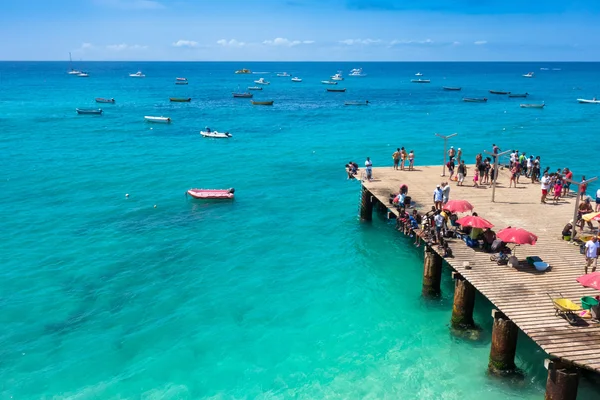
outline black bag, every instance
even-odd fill
[[[447,238],[454,238],[455,236],[455,232],[450,230],[446,230],[444,236]]]
[[[579,247],[580,254],[582,254],[582,255],[586,253],[585,244],[581,244]]]
[[[505,247],[505,243],[502,241],[498,239],[497,239],[495,240],[494,240],[490,248],[492,252],[499,252]]]

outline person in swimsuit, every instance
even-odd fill
[[[409,165],[409,171],[414,171],[414,152],[412,149],[408,155]]]
[[[394,170],[398,170],[399,160],[400,162],[400,157],[401,153],[399,148],[397,148],[397,150],[392,154],[393,162],[393,168]]]

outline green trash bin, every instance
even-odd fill
[[[597,300],[593,297],[589,296],[586,296],[581,298],[582,308],[585,309],[589,310],[594,306],[595,306],[599,304],[599,301]]]

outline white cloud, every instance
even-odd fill
[[[364,45],[377,44],[383,42],[379,39],[345,39],[347,40],[343,40],[339,41],[339,43],[347,45]]]
[[[138,45],[139,44],[129,45],[125,43],[121,43],[121,44],[108,45],[105,47],[109,50],[114,51],[136,50],[143,50],[148,48],[148,46]]]
[[[421,40],[405,40],[407,39],[399,40],[392,40],[390,43],[391,46],[397,45],[410,44],[434,44],[433,40],[429,39]]]
[[[245,42],[237,41],[236,39],[232,39],[228,41],[225,39],[221,39],[216,42],[216,43],[222,46],[227,47],[242,47],[246,45],[246,43]]]
[[[263,43],[265,45],[291,47],[297,46],[303,44],[311,44],[315,43],[314,41],[310,40],[306,40],[302,41],[298,40],[290,40],[286,38],[283,38],[279,37],[272,40],[264,40]]]
[[[198,47],[198,42],[189,40],[178,40],[178,41],[173,43],[172,45],[175,47],[179,47],[192,48]]]
[[[455,46],[461,45],[461,42],[457,41],[454,41],[452,44]]]
[[[99,5],[109,7],[123,9],[154,10],[159,9],[163,9],[166,7],[161,3],[154,0],[95,0],[94,2]]]
[[[93,45],[90,43],[85,42],[87,43],[82,43],[81,47],[79,48],[82,50],[86,49],[90,49],[93,48]]]
[[[488,43],[487,41],[483,40],[477,40],[479,41],[475,41],[474,44],[477,45],[484,45]]]

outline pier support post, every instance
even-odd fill
[[[492,316],[494,320],[493,325],[491,344],[491,348],[488,367],[489,372],[496,375],[500,375],[512,373],[516,370],[516,366],[514,362],[516,350],[518,331],[517,326],[501,312],[497,310],[492,310]]]
[[[362,189],[361,201],[360,210],[360,216],[361,220],[368,221],[372,221],[373,201],[372,195],[368,189],[363,186]]]
[[[579,376],[577,369],[564,365],[557,361],[549,360],[545,360],[545,365],[548,370],[548,374],[546,387],[545,400],[576,400],[577,396]]]
[[[424,267],[423,276],[422,295],[426,297],[434,297],[439,295],[441,291],[440,287],[442,270],[442,257],[433,250],[430,246],[426,245],[424,249]]]
[[[475,289],[473,285],[466,280],[463,276],[456,272],[452,272],[452,276],[455,281],[455,289],[453,307],[451,321],[452,328],[457,329],[471,329],[475,327],[473,317],[473,313],[475,297]]]

